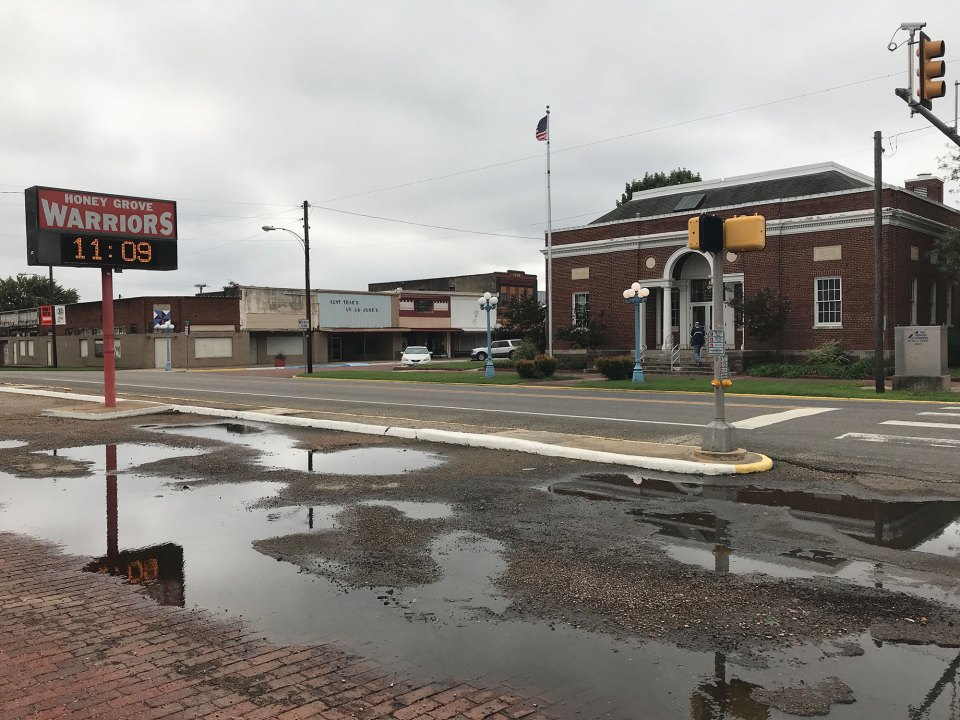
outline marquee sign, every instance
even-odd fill
[[[176,203],[172,201],[34,186],[25,190],[28,265],[91,267],[123,269],[177,270],[177,226]]]

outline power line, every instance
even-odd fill
[[[523,236],[465,229],[409,221],[349,211],[333,208],[311,203],[311,207],[321,210],[331,212],[401,224],[449,231],[468,234],[520,239],[535,240],[541,238],[530,236]]]

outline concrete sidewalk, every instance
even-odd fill
[[[760,472],[772,469],[772,461],[764,455],[740,449],[730,453],[703,453],[695,446],[634,441],[520,429],[482,433],[416,426],[384,425],[333,420],[319,417],[322,413],[279,407],[254,411],[197,405],[167,404],[118,399],[116,407],[105,408],[102,397],[24,387],[0,387],[0,392],[48,397],[72,401],[69,406],[47,410],[48,416],[95,421],[139,416],[174,411],[193,415],[393,437],[500,450],[508,450],[688,475],[728,475]]]

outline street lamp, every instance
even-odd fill
[[[166,338],[166,361],[164,371],[171,371],[172,367],[171,356],[171,335],[175,330],[175,325],[168,320],[166,322],[154,326],[154,330],[163,333]]]
[[[631,287],[623,291],[623,296],[627,302],[634,305],[635,311],[635,365],[633,371],[632,382],[639,384],[644,382],[644,376],[641,363],[641,351],[640,310],[640,306],[646,302],[650,292],[648,288],[642,286],[637,282],[633,282]]]
[[[490,311],[496,309],[498,302],[498,297],[486,291],[478,300],[479,307],[486,311],[487,341],[487,353],[485,369],[485,378],[493,378],[495,373],[492,356],[491,325],[490,320]]]
[[[310,278],[309,243],[309,228],[307,224],[307,213],[306,209],[307,203],[304,203],[305,207],[304,214],[304,222],[305,232],[303,238],[291,229],[266,225],[261,228],[266,232],[277,230],[283,230],[293,235],[303,245],[305,260],[305,301],[307,326],[306,333],[306,370],[308,374],[313,373],[312,322]]]

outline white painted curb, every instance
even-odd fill
[[[699,462],[597,451],[500,436],[439,430],[398,427],[278,415],[249,411],[242,411],[182,405],[158,404],[158,408],[196,415],[244,420],[290,426],[333,430],[491,449],[509,450],[552,457],[560,457],[607,464],[615,464],[673,473],[716,476],[737,474],[739,466],[732,464]],[[0,387],[0,392],[34,395],[87,402],[103,403],[103,397],[34,389]]]

